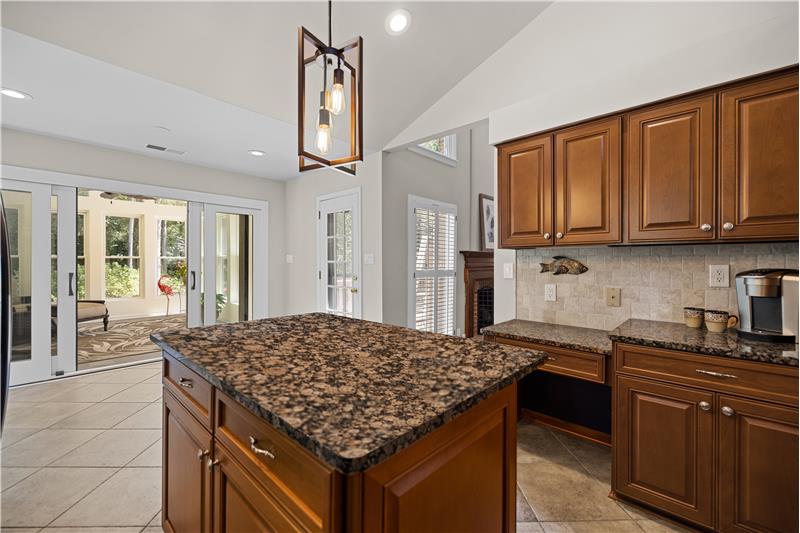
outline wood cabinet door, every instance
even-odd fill
[[[613,432],[614,474],[613,487],[616,492],[704,526],[713,527],[714,451],[714,430],[713,393],[683,387],[618,375],[615,382]]]
[[[719,529],[724,532],[798,532],[798,410],[740,398],[719,396],[719,468],[718,483],[719,505]]]
[[[163,529],[169,533],[205,533],[211,531],[211,472],[207,465],[212,449],[212,436],[169,391],[165,389],[163,395],[163,454],[162,521]]]
[[[552,227],[553,191],[552,158],[552,138],[549,134],[535,138],[518,141],[498,148],[498,202],[500,247],[505,248],[545,246],[553,243]]]
[[[720,190],[720,239],[758,238],[763,239],[798,237],[798,77],[795,73],[734,88],[721,93]]]
[[[621,242],[621,118],[615,117],[556,132],[555,140],[555,178],[556,198],[555,205],[556,245],[595,244]]]
[[[215,451],[214,502],[214,533],[284,533],[302,531],[289,517],[287,512],[257,483],[223,446],[218,446]]]
[[[628,116],[626,189],[628,242],[646,242],[670,240],[711,240],[715,238],[714,187],[715,129],[715,93],[690,100],[644,109]]]

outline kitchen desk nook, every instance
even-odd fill
[[[318,313],[165,332],[151,337],[163,350],[164,419],[163,452],[163,530],[172,533],[256,531],[513,531],[515,527],[517,380],[534,371],[546,358],[542,352]]]

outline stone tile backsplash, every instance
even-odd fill
[[[756,268],[798,268],[798,243],[756,243],[752,244],[716,244],[671,246],[583,247],[545,248],[517,251],[516,317],[521,319],[610,330],[629,318],[640,318],[676,322],[682,322],[684,305],[726,310],[738,315],[734,281],[735,273]],[[553,255],[562,255],[578,260],[590,269],[580,275],[540,273],[540,263],[550,262]],[[727,288],[708,288],[708,265],[730,265],[731,286]],[[621,307],[608,307],[605,300],[605,287],[621,287]],[[557,284],[557,302],[544,302],[544,284]]]

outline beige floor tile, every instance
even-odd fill
[[[518,463],[517,474],[517,481],[532,509],[540,521],[614,520],[625,520],[630,518],[613,500],[608,498],[609,487],[592,476],[573,458],[571,463],[566,461],[552,462],[540,461],[533,463]]]
[[[6,423],[6,427],[11,428],[46,428],[61,420],[85,409],[91,406],[91,403],[32,403],[10,402],[8,406]]]
[[[161,528],[162,517],[161,512],[160,510],[156,515],[150,522],[147,527],[157,527]]]
[[[161,438],[160,430],[136,429],[112,429],[106,431],[89,441],[73,450],[54,462],[51,466],[92,467],[122,467],[140,454]]]
[[[701,531],[690,527],[663,519],[654,519],[652,520],[637,520],[637,523],[641,529],[647,533],[696,533]]]
[[[156,375],[160,374],[160,370],[155,368],[151,369],[144,369],[137,367],[101,372],[97,372],[97,383],[127,383],[134,384],[139,383]]]
[[[48,401],[55,402],[99,402],[124,390],[132,386],[131,384],[121,383],[91,383],[78,388],[67,391],[53,397]]]
[[[68,391],[83,387],[86,383],[70,379],[58,379],[48,382],[17,388],[12,388],[9,392],[9,400],[11,403],[20,402],[44,402],[48,401],[53,397]]]
[[[33,467],[47,465],[100,434],[102,430],[70,429],[45,429],[3,450],[2,466]]]
[[[535,522],[516,522],[516,533],[541,533],[543,530],[540,524]]]
[[[7,428],[9,427],[3,429],[2,438],[2,449],[6,448],[35,433],[42,430],[35,428]]]
[[[97,403],[86,409],[74,415],[64,419],[51,426],[57,428],[90,429],[108,429],[151,404],[145,403],[104,403]]]
[[[125,466],[132,467],[162,467],[162,441],[159,439],[129,463]]]
[[[141,531],[143,532],[141,533],[163,533],[164,530],[163,530],[161,526],[150,526]]]
[[[611,448],[603,445],[597,444],[580,439],[558,432],[553,432],[555,436],[578,460],[591,474],[610,486],[611,482]]]
[[[46,525],[111,476],[117,470],[98,468],[44,468],[2,493],[2,527],[42,527]]]
[[[163,414],[160,402],[155,402],[147,405],[144,409],[140,410],[131,416],[119,422],[115,427],[118,428],[157,429],[161,429],[162,425],[162,420]]]
[[[541,525],[545,533],[641,533],[641,529],[638,526],[635,521],[629,520],[624,521],[588,521],[566,522],[542,522]]]
[[[161,469],[149,468],[123,468],[53,522],[53,526],[146,526],[161,507]]]
[[[38,533],[43,530],[39,528],[12,528],[0,527],[0,533]]]
[[[537,518],[519,487],[516,487],[516,518],[517,522],[536,522]]]
[[[65,528],[57,527],[49,527],[41,530],[41,533],[140,533],[141,529],[140,527],[85,527],[77,528],[69,527]]]
[[[1,487],[0,490],[4,491],[36,472],[39,469],[35,467],[2,467],[0,470],[0,482]]]
[[[107,402],[152,402],[157,400],[162,393],[162,385],[153,383],[139,383],[105,400]]]
[[[156,375],[143,381],[142,383],[153,383],[162,384],[162,380],[163,378],[161,372],[159,371],[160,372]]]
[[[570,463],[575,459],[553,434],[550,430],[542,426],[526,422],[518,424],[517,435],[517,463],[530,463],[542,461],[562,463]]]

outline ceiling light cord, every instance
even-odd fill
[[[328,0],[328,29],[329,35],[328,46],[332,48],[332,0]]]

